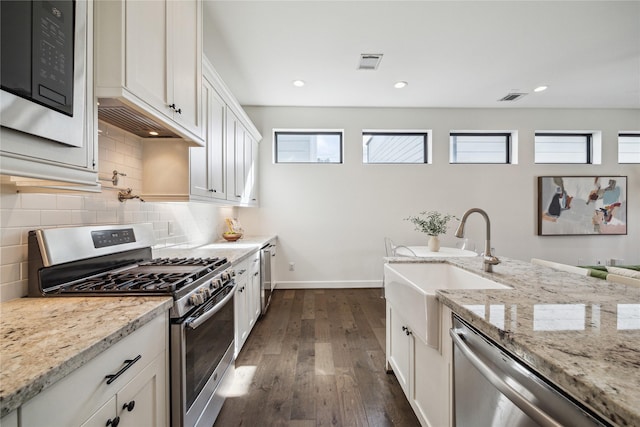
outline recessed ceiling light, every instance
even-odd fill
[[[543,85],[541,86],[539,86],[534,89],[534,92],[540,92],[545,91],[548,87]]]
[[[291,83],[295,86],[298,87],[303,87],[305,84],[306,83],[302,80],[295,80]]]
[[[154,131],[149,131],[149,135],[154,136],[158,136],[159,134],[158,132]]]
[[[406,87],[409,84],[405,81],[399,81],[394,84],[394,87],[398,89]]]

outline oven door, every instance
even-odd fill
[[[201,422],[209,427],[217,415],[225,398],[216,392],[223,378],[233,363],[234,331],[234,307],[233,298],[235,291],[235,282],[231,282],[208,301],[183,318],[172,320],[171,331],[171,391],[172,427],[188,427],[199,426]]]

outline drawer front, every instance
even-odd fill
[[[118,342],[90,361],[27,402],[21,408],[22,424],[26,426],[70,426],[79,425],[97,411],[124,386],[154,360],[157,355],[167,351],[168,331],[168,312],[154,319]],[[107,375],[115,376],[109,385]]]

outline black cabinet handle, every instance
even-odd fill
[[[122,409],[124,410],[125,408],[129,412],[133,411],[133,410],[135,406],[135,401],[133,400],[128,403],[126,403],[124,404]]]
[[[111,419],[108,420],[106,424],[106,426],[118,427],[120,421],[120,417],[116,416],[113,420]]]
[[[175,111],[176,110],[176,106],[174,102],[172,105],[171,103],[168,107],[173,110]]]
[[[111,384],[112,383],[127,370],[134,364],[139,360],[141,359],[141,355],[138,355],[136,358],[124,361],[125,365],[115,374],[111,374],[104,376],[107,380],[107,384]]]

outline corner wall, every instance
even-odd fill
[[[536,257],[572,264],[592,264],[614,258],[635,264],[640,264],[640,165],[617,165],[617,131],[640,130],[640,110],[506,109],[390,109],[366,108],[244,107],[263,137],[260,146],[260,209],[240,209],[239,218],[250,234],[278,234],[279,248],[276,271],[279,287],[330,286],[380,286],[382,274],[383,239],[386,235],[401,244],[426,245],[426,237],[402,219],[425,210],[437,210],[461,216],[466,209],[476,207],[486,210],[491,219],[492,243],[497,255],[526,260]],[[628,236],[537,236],[537,176],[558,175],[622,175],[628,177]],[[424,129],[433,131],[433,165],[367,165],[362,163],[361,129]],[[344,164],[272,164],[272,134],[274,128],[313,129],[344,129]],[[449,130],[514,130],[518,132],[518,165],[450,165],[449,161]],[[535,130],[602,130],[602,165],[534,165],[534,134]],[[485,226],[480,216],[470,216],[466,236],[474,241],[478,252],[483,248]],[[456,240],[451,226],[443,244],[454,247]],[[295,263],[294,271],[289,270],[289,262]]]

